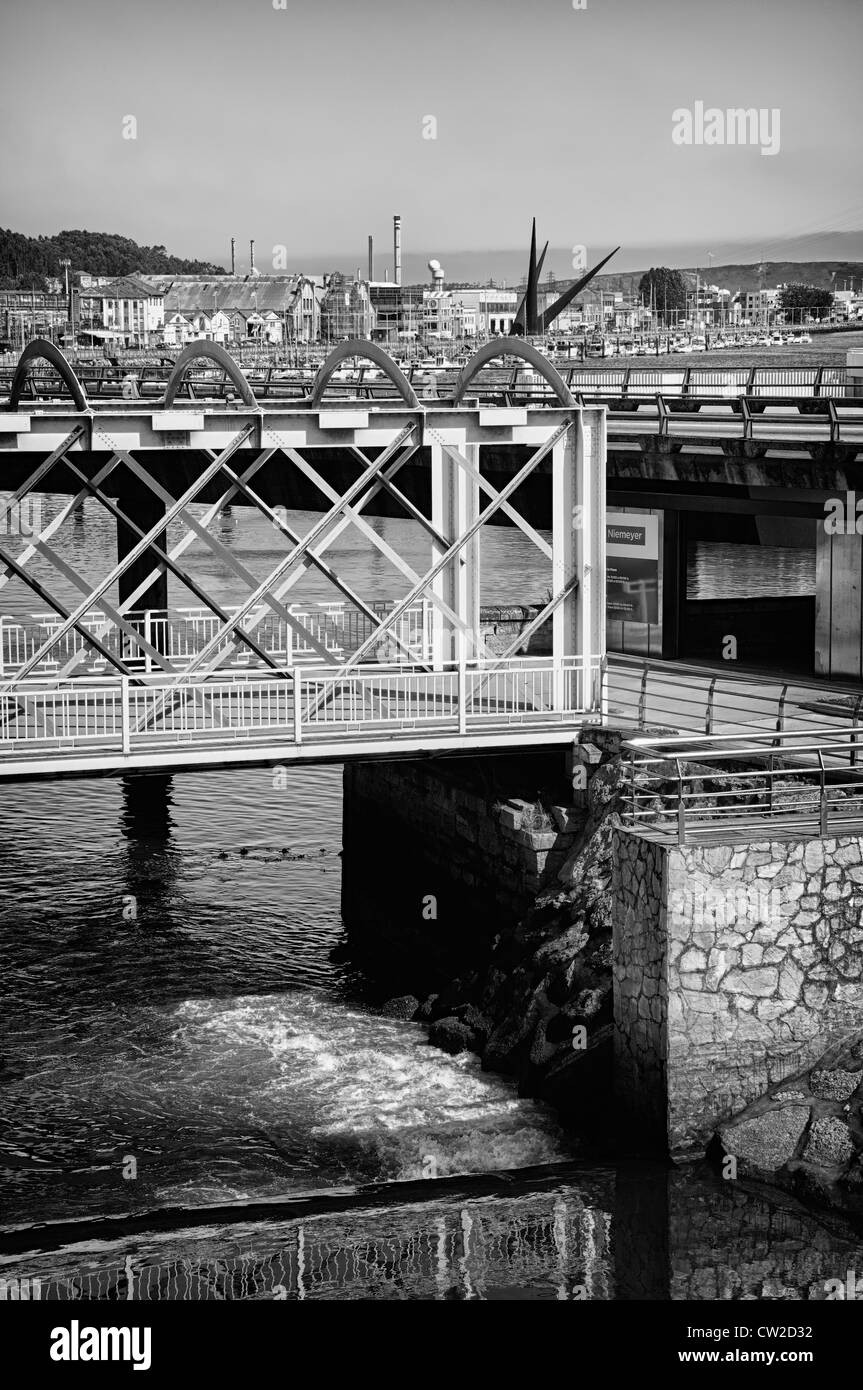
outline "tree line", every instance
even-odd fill
[[[164,246],[141,246],[131,239],[117,234],[71,230],[62,231],[53,236],[31,237],[0,227],[0,289],[46,289],[45,280],[65,278],[61,260],[71,260],[70,272],[85,271],[94,275],[115,277],[137,272],[145,274],[196,274],[204,276],[225,275],[225,268],[204,261],[190,260],[170,255]]]

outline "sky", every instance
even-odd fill
[[[247,270],[251,236],[260,271],[366,267],[368,234],[375,235],[377,276],[392,265],[392,214],[402,214],[406,280],[434,254],[454,279],[511,250],[523,262],[535,214],[540,238],[552,242],[545,270],[571,275],[572,246],[585,245],[589,265],[620,243],[612,269],[636,269],[665,255],[673,265],[783,257],[791,243],[825,256],[832,254],[831,233],[850,233],[863,254],[863,80],[863,0],[577,0],[448,0],[283,0],[200,0],[3,0],[0,17],[4,75],[0,90],[0,224],[34,236],[69,228],[117,232],[180,255],[229,263],[231,235],[237,238],[238,269]],[[778,151],[764,155],[759,145],[674,143],[675,113],[700,103],[706,108],[779,110]],[[287,257],[275,266],[273,248],[284,246]]]

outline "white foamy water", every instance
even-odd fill
[[[551,1113],[540,1104],[518,1098],[511,1081],[482,1071],[478,1058],[468,1053],[454,1058],[428,1045],[425,1028],[345,1007],[313,992],[260,998],[187,1002],[178,1009],[188,1076],[198,1073],[194,1055],[199,1052],[224,1077],[241,1061],[250,1086],[249,1101],[256,1123],[279,1147],[302,1131],[320,1154],[328,1153],[358,1177],[370,1170],[385,1178],[402,1179],[488,1171],[564,1160],[572,1153]]]

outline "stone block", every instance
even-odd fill
[[[768,1171],[780,1168],[793,1156],[809,1118],[809,1106],[789,1104],[779,1110],[769,1111],[736,1124],[720,1127],[719,1136],[726,1153],[748,1160],[758,1167]]]

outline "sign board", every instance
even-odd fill
[[[659,622],[658,589],[659,569],[658,516],[645,513],[610,513],[606,513],[607,590],[607,620],[654,624]]]

